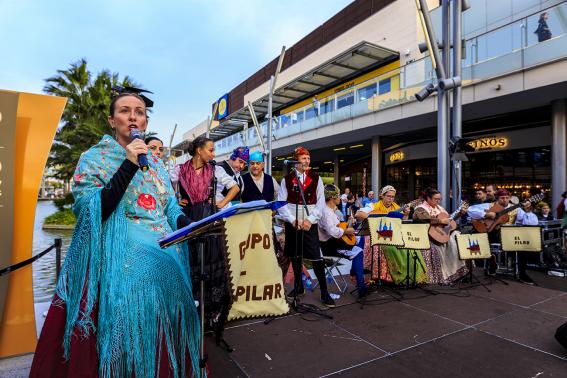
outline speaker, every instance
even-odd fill
[[[567,349],[567,323],[565,323],[558,328],[555,334],[556,339],[563,347]]]

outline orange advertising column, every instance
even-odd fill
[[[24,261],[32,256],[33,227],[38,194],[44,169],[56,130],[66,103],[66,99],[52,96],[5,91],[0,91],[0,172],[0,209],[3,213],[2,224],[2,234],[12,233],[1,240],[0,259],[0,267]],[[32,267],[30,265],[0,278],[0,357],[3,357],[33,352],[37,343],[36,336],[32,279]]]

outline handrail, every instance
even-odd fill
[[[28,265],[34,262],[48,253],[55,248],[56,252],[56,274],[57,278],[59,277],[61,264],[61,256],[62,238],[56,238],[53,245],[52,245],[45,250],[34,256],[28,259],[18,263],[11,265],[0,270],[0,277],[10,273]]]

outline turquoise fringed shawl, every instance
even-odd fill
[[[98,144],[82,155],[74,176],[73,194],[76,200],[74,211],[77,217],[77,223],[57,287],[57,294],[66,308],[66,319],[64,341],[64,358],[69,359],[72,336],[86,337],[96,335],[99,358],[99,373],[101,377],[121,377],[125,376],[154,377],[159,370],[160,353],[167,353],[175,377],[185,377],[191,373],[185,370],[190,357],[193,376],[198,372],[199,322],[191,290],[187,249],[185,244],[161,250],[156,242],[158,238],[176,228],[176,219],[182,212],[177,204],[163,163],[149,156],[150,170],[145,173],[138,171],[117,208],[105,222],[101,221],[101,190],[109,181],[125,158],[125,150],[112,138],[105,136]],[[98,308],[96,327],[93,318],[96,312]]]

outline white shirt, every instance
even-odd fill
[[[324,186],[321,178],[319,176],[316,190],[317,200],[315,205],[307,205],[309,216],[304,213],[304,206],[299,204],[298,211],[298,216],[299,220],[307,219],[312,224],[316,224],[321,217],[324,208],[327,207],[324,196]],[[287,222],[293,224],[296,219],[295,217],[296,205],[289,203],[277,210],[286,223]],[[281,182],[278,197],[278,201],[287,201],[288,194],[285,182],[285,176]],[[305,178],[305,172],[298,175],[300,183],[303,183]]]
[[[216,165],[215,168],[215,176],[217,180],[216,197],[217,204],[225,198],[221,193],[225,187],[228,189],[230,189],[237,184],[233,177],[228,174],[222,166]]]
[[[326,241],[332,238],[336,238],[337,239],[343,236],[344,230],[337,226],[339,223],[339,219],[336,213],[332,209],[327,206],[324,207],[321,218],[319,220],[318,225],[319,241]]]
[[[538,221],[537,215],[532,212],[526,212],[521,208],[519,208],[518,211],[516,218],[516,224],[521,225],[527,225],[534,226],[539,224],[539,219]]]
[[[250,175],[257,187],[261,194],[263,191],[264,177],[264,173],[262,172],[259,179],[256,179],[251,173]],[[274,178],[272,177],[274,189],[274,199],[277,199],[279,191],[280,191],[280,186]],[[241,188],[242,192],[243,188]]]
[[[487,210],[491,207],[489,203],[480,203],[482,204],[478,204],[470,206],[467,211],[467,215],[472,219],[474,220],[478,220],[483,219],[485,215]]]

